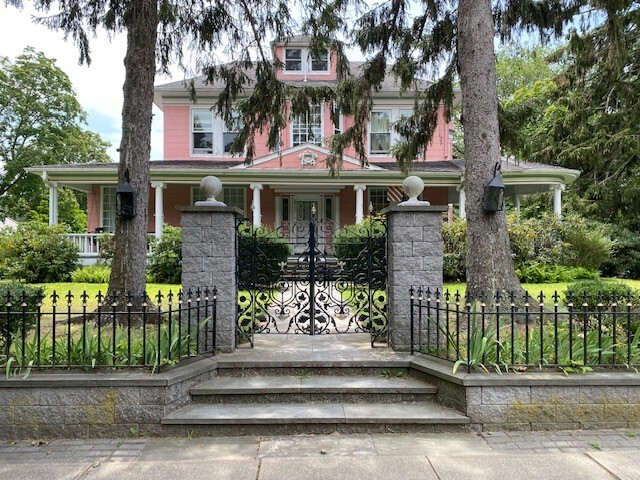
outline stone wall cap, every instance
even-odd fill
[[[210,212],[213,213],[234,213],[238,215],[242,215],[242,212],[239,208],[231,206],[217,206],[201,205],[197,206],[194,205],[190,206],[176,206],[175,209],[181,212],[192,213]]]
[[[448,206],[444,205],[407,204],[403,205],[390,206],[386,208],[381,211],[382,214],[386,214],[392,212],[410,213],[415,212],[436,212],[440,213],[448,211]]]

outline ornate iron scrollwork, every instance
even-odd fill
[[[371,343],[387,341],[387,294],[386,290],[387,270],[386,219],[382,217],[371,217],[361,224],[335,230],[333,222],[320,222],[316,220],[286,224],[274,231],[256,228],[247,220],[239,221],[237,228],[238,257],[237,261],[238,299],[237,333],[241,341],[249,341],[253,346],[254,334],[285,333],[314,335],[365,332],[371,333]]]

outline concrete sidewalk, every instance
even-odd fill
[[[373,478],[410,480],[497,479],[640,479],[636,460],[640,451],[640,438],[633,431],[609,431],[541,432],[504,432],[477,434],[404,434],[320,435],[254,438],[250,437],[224,438],[147,438],[1,442],[0,447],[0,478],[4,480],[102,479],[171,480],[203,479],[238,480],[315,480],[328,479],[369,480]]]

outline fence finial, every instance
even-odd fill
[[[206,200],[194,202],[196,206],[226,206],[226,204],[216,199],[223,191],[223,185],[219,178],[215,176],[205,176],[200,183],[200,188],[202,192],[206,197]]]
[[[402,184],[402,188],[404,192],[409,198],[407,201],[402,202],[397,205],[401,206],[424,205],[430,205],[429,201],[422,201],[418,200],[418,196],[420,196],[423,192],[425,187],[424,182],[420,177],[416,176],[409,176],[405,178]]]

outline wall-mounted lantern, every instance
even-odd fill
[[[126,168],[124,174],[125,176],[125,181],[119,185],[116,191],[116,212],[117,216],[128,219],[135,217],[136,201],[136,195],[129,182],[129,172]]]
[[[505,186],[499,174],[501,167],[499,162],[497,162],[494,167],[494,176],[490,182],[484,187],[483,208],[484,212],[493,212],[502,211],[503,209]]]

